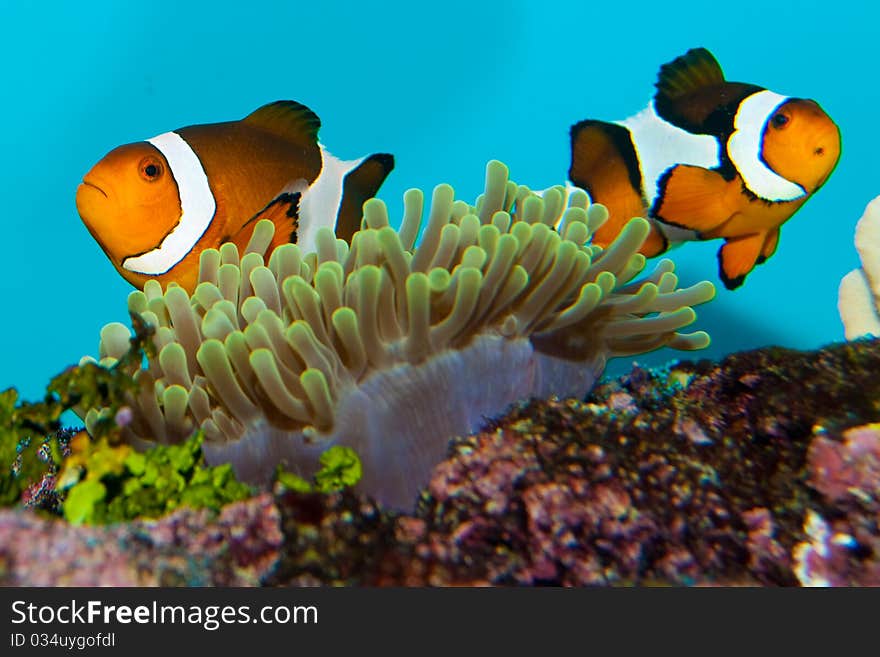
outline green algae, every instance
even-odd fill
[[[199,432],[182,444],[156,446],[143,453],[134,451],[129,445],[111,445],[104,439],[89,441],[84,434],[72,445],[73,453],[65,462],[57,485],[68,492],[63,507],[64,517],[73,524],[102,524],[142,518],[157,518],[182,506],[211,509],[216,512],[226,504],[245,499],[254,494],[252,487],[237,481],[230,465],[206,466],[201,448],[203,435]]]
[[[284,471],[282,466],[277,467],[275,480],[279,491],[291,491],[299,493],[331,493],[341,491],[346,488],[354,487],[362,476],[362,466],[361,461],[356,452],[348,447],[338,445],[329,448],[319,456],[320,469],[315,473],[312,483],[297,474]]]
[[[13,388],[0,392],[0,500],[0,506],[12,506],[18,504],[26,490],[49,476],[54,476],[62,462],[70,431],[62,428],[61,417],[65,412],[84,407],[106,407],[107,412],[94,428],[95,437],[105,439],[114,444],[121,440],[117,414],[127,406],[126,396],[136,389],[134,375],[140,368],[144,358],[153,353],[153,328],[134,313],[131,322],[135,329],[128,352],[111,367],[104,367],[92,361],[68,368],[54,377],[48,385],[43,400],[39,402],[27,402],[19,400],[18,392]]]
[[[0,506],[17,506],[29,490],[47,481],[59,506],[46,509],[60,513],[73,524],[97,524],[160,516],[182,506],[219,510],[224,504],[246,498],[254,493],[252,488],[236,480],[230,465],[211,467],[205,465],[201,450],[202,434],[198,432],[180,445],[160,445],[140,454],[121,441],[121,430],[131,394],[137,391],[135,375],[146,358],[153,355],[152,328],[134,313],[131,321],[135,329],[128,351],[110,367],[89,361],[67,369],[52,379],[42,402],[20,402],[15,388],[0,392],[0,462],[5,470],[0,473]],[[91,428],[92,439],[83,430],[70,439],[71,430],[62,429],[60,419],[65,411],[98,407],[105,410]]]

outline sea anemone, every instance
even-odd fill
[[[485,191],[474,206],[455,200],[450,185],[436,186],[421,240],[424,195],[417,189],[406,192],[401,227],[391,228],[384,202],[374,198],[364,205],[362,225],[349,244],[323,228],[317,236],[315,253],[303,254],[295,244],[282,245],[263,258],[274,232],[271,222],[260,222],[243,256],[232,243],[201,253],[199,284],[191,296],[173,283],[164,292],[155,280],[129,295],[128,309],[155,327],[156,356],[137,374],[141,393],[131,398],[132,417],[122,430],[132,444],[180,442],[201,426],[207,462],[231,462],[241,480],[266,483],[278,465],[307,477],[317,468],[319,454],[336,443],[354,448],[364,464],[360,489],[391,506],[408,507],[454,436],[470,433],[514,402],[533,396],[584,396],[611,357],[641,353],[665,346],[691,350],[707,346],[707,334],[676,332],[696,319],[692,306],[714,297],[711,282],[678,289],[672,261],[662,259],[648,277],[634,281],[646,264],[638,250],[650,231],[645,219],[634,218],[606,250],[589,244],[590,236],[608,216],[604,206],[590,205],[583,191],[567,196],[560,186],[538,196],[510,181],[503,163],[488,164]],[[111,365],[129,349],[130,329],[115,322],[101,330],[100,364]],[[87,427],[101,415],[95,408],[86,415]]]
[[[880,195],[869,203],[856,226],[854,242],[860,258],[861,268],[853,270],[844,276],[839,286],[838,309],[844,327],[846,340],[851,340],[867,335],[880,336],[880,315],[877,310],[880,299]]]

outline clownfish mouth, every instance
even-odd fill
[[[105,198],[109,198],[108,194],[100,187],[93,183],[83,180],[80,186],[83,187],[90,187],[95,189],[102,194]]]
[[[106,243],[99,237],[107,232],[108,225],[113,225],[113,204],[108,192],[104,188],[85,178],[77,188],[75,202],[77,211],[85,226],[106,252],[113,259]]]

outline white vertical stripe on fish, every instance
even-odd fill
[[[148,275],[159,275],[165,273],[186,257],[208,229],[215,213],[216,203],[201,161],[186,141],[175,132],[167,132],[147,140],[163,154],[177,185],[181,209],[181,216],[176,226],[163,239],[159,246],[141,255],[125,259],[122,266],[127,270]]]
[[[763,90],[747,97],[740,104],[734,120],[734,131],[727,142],[727,152],[732,162],[740,174],[747,188],[758,197],[770,201],[790,201],[804,196],[806,192],[802,187],[777,174],[769,168],[762,157],[763,137],[769,120],[779,106],[786,102],[790,98],[767,90]]]
[[[615,122],[629,130],[638,158],[642,177],[643,191],[649,208],[653,204],[658,192],[657,184],[664,172],[671,167],[681,163],[710,169],[720,165],[718,140],[714,136],[693,134],[666,121],[657,115],[652,102],[648,107],[637,114],[623,121]]]

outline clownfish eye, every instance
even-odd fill
[[[149,157],[143,159],[139,164],[139,173],[143,179],[149,182],[153,182],[159,179],[162,175],[164,171],[162,164],[154,158]]]
[[[814,154],[818,156],[820,156],[824,155],[825,150],[823,147],[819,147],[814,150]]]
[[[787,125],[790,119],[787,115],[780,112],[774,115],[771,119],[772,126],[776,128],[780,129]]]

